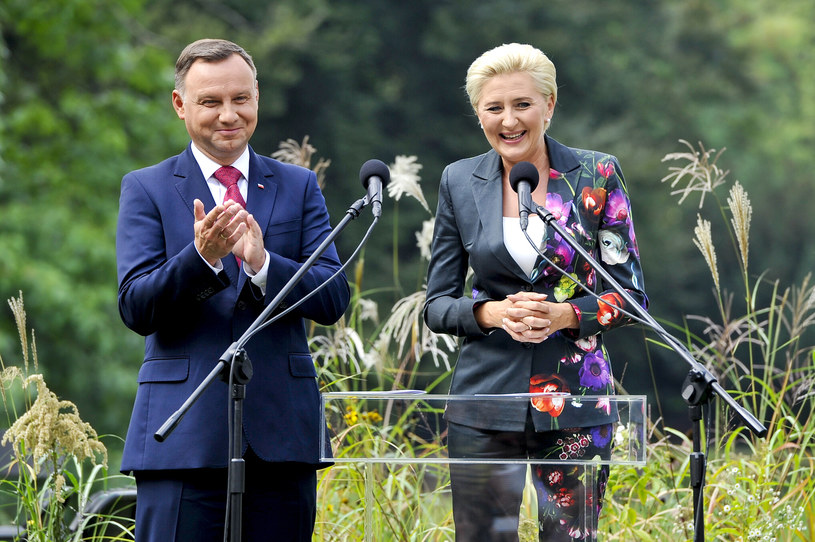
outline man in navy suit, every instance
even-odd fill
[[[138,377],[138,390],[126,440],[121,471],[134,473],[138,488],[136,535],[138,541],[219,541],[223,539],[229,455],[228,386],[220,380],[211,384],[163,443],[152,436],[216,365],[220,356],[246,330],[331,231],[324,199],[312,171],[257,155],[248,144],[257,123],[259,92],[254,61],[239,45],[223,40],[199,40],[187,46],[178,58],[172,102],[178,117],[184,121],[192,142],[182,153],[150,167],[128,173],[122,180],[117,238],[118,294],[120,314],[128,327],[145,337],[145,355]],[[245,397],[242,436],[247,481],[243,502],[243,540],[311,541],[316,507],[316,471],[320,465],[320,401],[315,368],[309,352],[304,318],[329,326],[343,314],[350,300],[347,280],[342,274],[287,316],[253,336],[245,348],[255,371]],[[279,307],[284,310],[331,277],[341,266],[333,246],[321,256]]]

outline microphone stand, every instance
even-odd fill
[[[602,278],[617,293],[623,298],[629,308],[661,337],[665,340],[680,357],[689,364],[690,370],[683,384],[681,395],[688,404],[693,434],[693,451],[690,456],[690,481],[693,492],[694,526],[695,531],[694,542],[704,542],[703,489],[705,479],[706,459],[701,447],[702,405],[709,402],[713,394],[724,400],[730,408],[734,410],[744,424],[757,436],[764,437],[768,431],[761,422],[731,397],[704,366],[695,360],[687,348],[672,336],[638,303],[630,295],[557,221],[556,217],[544,207],[532,203],[533,210],[546,224],[551,226]]]
[[[253,371],[251,362],[243,347],[257,330],[277,308],[280,304],[351,220],[357,218],[368,201],[367,197],[358,200],[352,204],[341,221],[329,234],[237,341],[231,344],[208,375],[188,397],[178,410],[170,416],[154,435],[156,441],[163,442],[176,427],[190,408],[199,398],[212,382],[219,378],[231,383],[230,393],[233,405],[232,437],[231,456],[228,468],[229,492],[229,541],[240,542],[242,535],[242,501],[245,490],[245,461],[242,456],[242,437],[243,403],[246,393],[246,386],[253,376]]]

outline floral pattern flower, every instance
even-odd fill
[[[549,375],[535,375],[530,380],[529,393],[535,393],[568,394],[570,390],[564,379],[554,373]],[[562,412],[565,406],[565,399],[556,395],[551,396],[535,397],[531,399],[532,407],[541,412],[547,412],[554,417],[558,417]]]
[[[597,169],[602,177],[608,179],[614,172],[614,165],[610,162],[599,162],[597,165]]]
[[[597,349],[597,335],[592,335],[590,336],[584,337],[575,341],[575,345],[582,350],[586,352],[591,352]]]
[[[582,357],[579,353],[575,352],[561,358],[560,363],[564,365],[576,365],[582,361]]]
[[[608,225],[612,226],[620,224],[629,224],[630,208],[629,200],[623,191],[619,189],[615,189],[609,193],[606,205],[605,217]]]
[[[607,396],[603,398],[598,398],[595,408],[603,411],[606,415],[610,414],[611,409],[610,406],[610,400]]]
[[[607,230],[601,230],[598,234],[601,257],[602,261],[609,264],[614,265],[626,263],[629,259],[630,255],[626,242],[618,232],[609,229]]]
[[[564,202],[560,194],[556,193],[547,193],[546,200],[544,206],[555,218],[559,224],[565,227],[572,207],[572,202],[568,201]]]
[[[609,424],[593,427],[591,429],[591,435],[594,446],[599,447],[603,447],[610,443],[614,433],[613,429],[613,425]]]
[[[586,354],[583,359],[583,365],[579,371],[580,382],[581,386],[595,390],[601,390],[611,383],[611,376],[608,363],[604,357],[602,351]]]
[[[600,324],[605,327],[609,326],[617,322],[622,318],[622,314],[619,309],[623,307],[624,303],[621,295],[615,292],[605,294],[600,297],[601,300],[598,304],[597,318]]]
[[[588,213],[590,217],[596,218],[602,215],[605,207],[606,199],[606,190],[600,186],[593,189],[590,187],[584,187],[581,193],[582,204],[584,208]]]
[[[562,275],[554,289],[555,300],[559,302],[565,301],[573,296],[577,287],[577,283],[571,279],[576,279],[576,275],[572,274],[570,276]]]

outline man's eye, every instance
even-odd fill
[[[238,104],[243,104],[247,102],[248,102],[248,97],[244,96],[242,96],[234,99],[234,102]]]

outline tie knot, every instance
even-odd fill
[[[237,169],[231,166],[223,166],[214,172],[214,177],[221,183],[228,188],[236,184],[241,176],[241,172]]]

